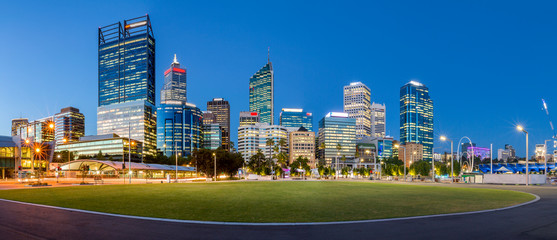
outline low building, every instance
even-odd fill
[[[258,149],[262,151],[266,158],[271,158],[276,153],[272,151],[274,146],[267,146],[267,139],[273,139],[274,144],[278,144],[282,138],[288,144],[288,129],[285,127],[277,125],[271,125],[264,123],[259,123],[251,125],[241,126],[238,129],[238,152],[241,153],[245,161],[249,161],[250,158],[257,153]],[[286,152],[287,148],[282,149],[280,150]]]
[[[57,152],[69,151],[72,155],[77,156],[91,158],[95,157],[101,153],[103,159],[96,159],[101,160],[105,159],[110,160],[120,160],[125,159],[127,162],[129,158],[129,138],[121,137],[115,134],[108,134],[104,135],[84,136],[76,142],[71,142],[64,144],[57,145]],[[132,139],[131,152],[131,161],[136,162],[142,162],[142,157],[141,150],[143,146],[142,142]]]
[[[408,142],[403,145],[404,149],[399,149],[399,156],[401,152],[401,150],[404,157],[399,160],[405,161],[406,159],[406,164],[408,168],[413,162],[419,161],[423,159],[423,145],[418,143]]]
[[[297,131],[293,131],[289,133],[289,144],[288,142],[289,150],[289,162],[291,163],[299,157],[304,157],[308,159],[308,164],[312,167],[316,167],[315,154],[315,132],[309,131],[304,127],[300,127]]]
[[[258,123],[259,123],[259,115],[257,112],[253,112],[244,111],[240,112],[239,126],[245,126],[252,125]]]

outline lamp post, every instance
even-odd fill
[[[545,140],[544,143],[545,146],[543,147],[545,148],[544,153],[544,173],[547,180],[547,142],[550,141],[554,141],[550,139],[551,140]]]
[[[216,154],[214,151],[212,155],[214,156],[214,173],[215,181],[216,183],[217,179],[216,171],[217,173],[216,168]]]
[[[526,137],[526,158],[525,156],[526,164],[526,186],[529,186],[529,165],[528,148],[528,132],[520,125],[518,125],[517,128],[518,131],[521,131],[525,133]]]
[[[441,136],[440,140],[441,139],[443,141],[447,141],[447,140],[451,142],[451,152],[450,154],[451,158],[450,156],[451,162],[450,160],[451,170],[451,183],[454,182],[454,175],[453,164],[454,166],[453,161],[454,161],[453,156],[453,143],[452,139],[449,139],[444,136]]]
[[[404,146],[396,145],[395,144],[395,148],[403,148],[404,150],[404,155],[403,153],[404,159],[404,181],[406,181],[406,148]],[[400,154],[399,155],[400,157]]]

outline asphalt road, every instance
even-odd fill
[[[0,239],[321,239],[482,239],[557,239],[557,187],[489,186],[475,186],[516,190],[533,193],[541,197],[539,201],[531,204],[506,210],[476,214],[381,222],[329,225],[283,226],[237,226],[179,223],[123,218],[40,207],[0,201]]]

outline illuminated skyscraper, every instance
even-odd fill
[[[273,97],[274,92],[273,88],[274,82],[274,78],[272,64],[268,59],[268,63],[264,66],[250,78],[249,85],[249,111],[259,113],[260,123],[265,123],[273,125],[274,119],[274,104]]]
[[[348,117],[356,119],[356,137],[360,139],[367,136],[371,136],[371,96],[370,89],[364,84],[360,82],[354,82],[347,86],[344,86],[344,112],[348,113]]]
[[[180,64],[177,60],[176,55],[174,55],[174,60],[169,69],[165,71],[164,76],[164,84],[161,90],[161,104],[168,100],[169,101],[178,101],[187,102],[187,93],[186,68],[180,68]]]
[[[221,137],[222,135],[222,145],[225,150],[229,150],[230,144],[230,107],[229,102],[221,98],[215,98],[211,101],[207,101],[207,111],[212,113],[216,119],[216,123],[220,125],[222,132]]]
[[[202,148],[202,142],[203,136],[202,131],[203,123],[201,110],[193,104],[181,102],[182,101],[166,101],[157,108],[157,147],[167,156],[172,156],[177,152],[182,156],[189,156],[193,150]]]
[[[72,107],[62,108],[60,112],[54,115],[55,129],[55,139],[57,148],[61,144],[72,142],[79,141],[79,138],[85,136],[85,124],[84,115],[78,111],[80,110]],[[66,139],[66,141],[63,140]]]
[[[428,161],[432,159],[433,137],[433,102],[430,98],[428,88],[424,85],[415,81],[411,81],[400,88],[400,140],[402,144],[406,144],[407,142],[416,143],[423,145],[423,159]]]
[[[149,16],[140,17],[112,24],[98,29],[98,85],[97,134],[101,135],[115,133],[123,137],[129,137],[144,142],[144,154],[156,155],[156,126],[155,97],[155,42]],[[131,134],[128,133],[131,128]]]
[[[327,164],[329,165],[333,164],[336,159],[340,160],[343,156],[350,159],[355,157],[356,149],[356,119],[350,118],[347,113],[343,113],[331,112],[321,119],[319,123],[318,141],[319,153],[320,159],[324,159]],[[336,148],[339,144],[341,147],[340,151]],[[320,147],[324,145],[323,149]]]
[[[385,104],[382,104],[372,103],[371,108],[371,137],[378,138],[382,138],[386,136],[386,109]]]
[[[280,114],[280,126],[298,128],[303,127],[307,130],[311,132],[313,131],[313,118],[312,113],[306,112],[302,110],[304,109],[283,108]]]

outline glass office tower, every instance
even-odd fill
[[[356,119],[356,137],[360,139],[371,136],[371,93],[369,88],[364,84],[360,82],[354,82],[344,87],[344,102],[344,112],[348,113],[349,117]]]
[[[221,128],[222,134],[221,133],[222,141],[221,139],[223,149],[229,150],[230,146],[230,107],[229,102],[221,98],[215,98],[211,101],[207,101],[207,111],[212,113],[217,121],[213,122],[219,124]]]
[[[312,113],[306,112],[302,110],[304,109],[283,108],[280,114],[280,125],[286,127],[293,127],[298,128],[303,126],[306,129],[311,132],[313,131],[313,118]]]
[[[79,138],[85,136],[85,127],[84,114],[80,113],[79,109],[71,107],[68,107],[61,109],[60,113],[54,114],[55,129],[55,133],[56,149],[59,145],[71,142],[79,141]],[[66,139],[66,141],[63,140]]]
[[[166,101],[166,103],[162,103],[157,109],[157,147],[167,156],[171,156],[177,153],[183,156],[189,156],[193,150],[202,148],[203,137],[202,132],[203,122],[201,110],[194,105],[189,103],[185,103],[178,101]]]
[[[428,88],[424,85],[415,81],[411,81],[400,88],[400,140],[402,144],[409,142],[418,143],[423,145],[423,159],[428,161],[432,160],[433,138],[433,102],[430,98]]]
[[[164,83],[163,87],[161,91],[161,104],[168,100],[173,101],[180,101],[187,102],[187,85],[186,70],[185,68],[181,68],[179,63],[177,60],[176,55],[174,55],[174,60],[169,69],[166,70],[164,74]]]
[[[320,158],[325,160],[326,164],[330,165],[334,163],[335,160],[344,157],[351,159],[355,157],[356,149],[356,119],[349,117],[348,113],[331,112],[319,121],[318,143],[317,147],[324,145],[324,149],[319,148],[319,154]],[[341,147],[340,151],[336,150],[339,143]]]
[[[250,78],[249,85],[249,111],[259,113],[260,123],[265,123],[273,125],[274,116],[273,112],[274,108],[273,96],[274,90],[273,91],[274,78],[272,64],[269,60],[268,63],[257,72]]]
[[[98,29],[98,86],[97,135],[116,133],[120,136],[132,138],[144,142],[144,154],[156,155],[156,126],[155,97],[155,41],[149,15],[140,17],[112,24]]]

